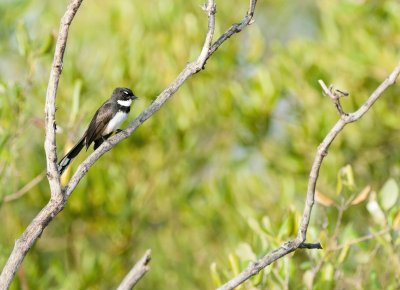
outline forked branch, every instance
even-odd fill
[[[357,111],[347,114],[340,114],[341,117],[329,132],[319,146],[316,152],[309,177],[306,201],[304,210],[296,239],[285,243],[249,266],[235,277],[223,285],[218,288],[218,290],[224,290],[233,289],[258,273],[273,262],[290,253],[300,248],[307,248],[310,244],[304,243],[306,236],[315,199],[315,190],[320,168],[323,160],[326,155],[331,144],[347,124],[357,121],[367,112],[387,88],[394,84],[400,73],[400,64],[395,68],[392,72],[378,87],[360,107]],[[325,94],[331,97],[335,104],[335,98],[332,98],[330,90],[326,86],[323,81],[319,81]]]

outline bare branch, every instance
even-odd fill
[[[249,5],[249,7],[246,16],[243,18],[241,22],[234,24],[221,35],[213,44],[210,49],[206,60],[218,49],[220,45],[233,35],[233,34],[241,32],[243,28],[247,26],[252,24],[254,20],[253,19],[255,9],[257,1],[258,0],[250,0]]]
[[[379,86],[359,109],[353,113],[341,115],[341,117],[329,132],[319,146],[316,153],[309,177],[306,201],[304,211],[302,216],[298,234],[295,240],[289,241],[249,266],[241,273],[223,285],[218,288],[218,290],[224,290],[233,289],[261,271],[264,268],[280,258],[296,250],[303,245],[306,238],[307,230],[309,225],[312,209],[314,204],[316,183],[318,178],[321,165],[324,158],[328,154],[328,149],[335,138],[343,129],[348,124],[357,121],[365,114],[388,87],[394,84],[400,73],[400,64],[392,71],[392,72]]]
[[[49,182],[52,198],[62,200],[63,200],[60,180],[57,168],[56,139],[55,135],[56,127],[55,115],[56,107],[56,97],[59,81],[63,66],[63,61],[68,35],[70,25],[83,0],[72,0],[61,20],[58,37],[56,44],[53,62],[47,89],[45,107],[45,129],[46,133],[45,142],[45,147],[47,167],[47,175]]]
[[[34,178],[20,189],[17,191],[4,197],[4,200],[3,200],[5,203],[13,201],[18,199],[24,195],[28,192],[35,186],[44,178],[45,174],[45,172],[42,172]]]
[[[56,108],[55,103],[57,90],[63,62],[64,53],[68,36],[68,30],[73,19],[83,0],[72,0],[61,20],[59,31],[55,49],[54,57],[47,90],[45,108],[45,128],[46,132],[45,143],[45,147],[47,167],[47,175],[49,182],[51,194],[51,199],[49,202],[33,220],[19,239],[15,243],[13,250],[9,258],[0,275],[0,289],[8,289],[15,275],[27,253],[47,225],[65,205],[64,199],[62,195],[61,186],[56,164],[57,160],[56,151],[55,131],[56,127],[55,118],[55,112]]]
[[[129,290],[133,288],[139,281],[150,269],[148,265],[151,259],[151,251],[149,248],[142,257],[134,266],[130,271],[124,278],[120,285],[118,286],[117,290]]]
[[[400,64],[398,64],[391,74],[386,78],[370,96],[362,106],[355,112],[342,117],[333,127],[319,146],[313,163],[309,178],[307,194],[307,199],[298,234],[296,241],[299,245],[305,240],[315,196],[315,188],[323,158],[327,155],[327,151],[330,145],[336,137],[343,129],[346,125],[359,119],[367,112],[386,89],[390,86],[394,84],[400,73]]]
[[[91,166],[103,155],[124,139],[128,137],[144,122],[153,115],[165,104],[168,99],[172,97],[188,78],[197,73],[203,69],[207,60],[225,40],[234,34],[239,32],[247,25],[251,22],[254,12],[256,0],[250,1],[250,8],[242,22],[233,25],[211,45],[215,27],[215,16],[216,10],[214,0],[208,0],[206,8],[208,16],[208,30],[202,50],[197,60],[188,64],[171,84],[165,89],[160,94],[147,109],[146,109],[133,121],[129,125],[126,129],[121,131],[104,143],[95,151],[78,167],[76,172],[64,189],[62,191],[56,165],[55,118],[55,102],[57,89],[60,76],[62,69],[63,58],[68,34],[68,30],[73,18],[80,6],[82,0],[73,0],[69,6],[61,21],[59,36],[57,41],[55,54],[46,97],[46,137],[45,146],[47,161],[47,171],[51,192],[51,199],[48,203],[33,220],[22,235],[16,242],[12,252],[0,276],[0,290],[4,289],[8,289],[15,274],[27,253],[46,227],[65,206],[69,197],[80,181],[85,175]]]
[[[198,63],[203,63],[202,68],[203,68],[209,52],[212,43],[212,39],[214,34],[215,28],[215,20],[216,6],[214,0],[209,0],[205,6],[203,8],[204,11],[207,12],[208,18],[209,19],[208,24],[208,30],[202,50],[197,60]]]

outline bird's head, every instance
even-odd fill
[[[138,99],[138,97],[134,95],[134,93],[128,88],[117,88],[113,90],[112,98],[116,100],[119,105],[127,107],[130,107],[133,101],[137,99]]]

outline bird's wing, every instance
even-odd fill
[[[86,134],[86,149],[90,146],[92,142],[100,138],[109,121],[112,119],[113,110],[112,109],[112,103],[105,102],[98,110],[97,110],[92,120],[91,121]]]

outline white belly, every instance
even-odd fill
[[[126,118],[128,114],[124,112],[119,111],[110,121],[104,131],[102,135],[106,135],[111,133],[117,129],[118,129],[120,125]]]

